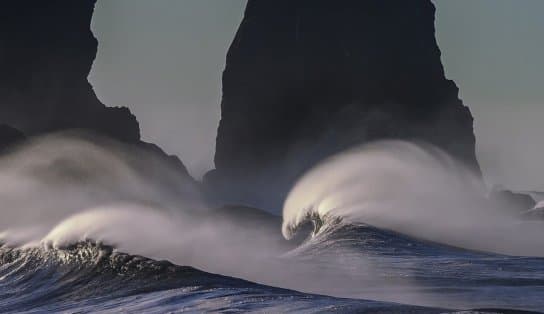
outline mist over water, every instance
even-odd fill
[[[0,184],[5,188],[0,192],[2,219],[0,223],[2,242],[11,246],[43,246],[49,248],[60,248],[84,241],[94,241],[115,247],[120,251],[158,259],[166,259],[181,265],[189,265],[227,274],[251,276],[252,272],[258,272],[259,261],[280,255],[279,237],[268,234],[259,226],[241,228],[234,220],[216,219],[198,193],[193,182],[166,163],[158,160],[151,154],[131,146],[87,135],[83,136],[56,134],[33,140],[0,159]]]
[[[323,162],[299,181],[286,201],[283,216],[283,235],[289,239],[310,219],[317,225],[316,233],[302,244],[291,243],[282,239],[281,219],[268,216],[267,221],[250,218],[242,211],[209,208],[193,181],[153,154],[135,147],[90,135],[63,133],[33,139],[0,158],[0,203],[0,242],[8,246],[29,249],[62,250],[83,242],[91,242],[114,247],[116,251],[175,263],[273,286],[329,295],[438,306],[455,306],[464,303],[453,297],[440,298],[423,290],[418,273],[436,258],[443,259],[444,255],[464,259],[465,255],[440,246],[444,244],[465,248],[527,256],[543,256],[544,250],[540,243],[544,230],[539,223],[522,222],[512,210],[489,205],[481,180],[438,149],[404,142],[379,142],[346,152]],[[408,252],[410,258],[393,255],[387,252]],[[456,262],[445,266],[449,269],[469,264]],[[437,247],[419,242],[418,238],[437,243]],[[481,268],[462,270],[479,274]],[[415,261],[411,258],[422,255],[423,259]]]
[[[354,149],[329,159],[306,174],[295,186],[288,197],[283,212],[283,233],[286,238],[292,237],[299,225],[310,219],[319,219],[325,222],[333,218],[340,218],[350,222],[356,222],[394,231],[426,240],[465,248],[506,254],[530,256],[544,256],[544,244],[541,240],[544,235],[542,223],[522,221],[520,213],[490,201],[485,196],[487,192],[481,180],[466,168],[435,147],[396,141],[383,141]]]
[[[333,292],[344,296],[351,284],[342,283],[335,272],[325,273],[317,266],[285,260],[282,256],[295,246],[281,238],[280,218],[275,229],[264,226],[262,221],[255,221],[231,214],[217,215],[216,210],[209,208],[186,177],[175,175],[177,171],[165,163],[156,162],[151,154],[133,147],[90,135],[55,134],[32,140],[0,159],[0,184],[5,187],[0,193],[2,219],[0,223],[0,242],[12,247],[62,249],[78,243],[89,241],[112,246],[118,251],[158,259],[166,259],[176,264],[196,267],[208,271],[241,278],[270,285],[322,293],[331,292],[335,285],[326,285],[334,283],[347,289]]]
[[[0,228],[23,229],[51,228],[57,223],[71,215],[96,206],[116,202],[153,203],[160,207],[169,208],[183,199],[186,204],[197,204],[198,194],[192,185],[168,165],[157,160],[149,153],[101,138],[72,134],[57,134],[31,140],[0,159],[0,183],[3,188],[0,192],[2,203],[2,218]]]

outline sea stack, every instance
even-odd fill
[[[91,30],[91,22],[96,0],[11,0],[2,2],[0,14],[0,124],[6,124],[22,132],[29,137],[51,132],[76,129],[98,134],[137,147],[154,155],[157,162],[170,165],[176,174],[194,184],[186,168],[176,156],[169,156],[154,144],[141,141],[139,123],[127,107],[107,107],[99,100],[87,78],[97,53],[98,42]],[[154,165],[147,165],[152,170]]]
[[[46,1],[34,0],[13,0],[2,2],[0,25],[0,109],[0,122],[8,124],[30,135],[75,128],[92,130],[126,142],[136,142],[140,140],[139,124],[128,108],[109,108],[100,102],[87,79],[96,55],[98,43],[91,30],[90,26],[96,0],[50,0]]]
[[[27,138],[24,134],[18,130],[6,125],[0,125],[0,155],[4,153],[15,145],[22,143]]]
[[[222,114],[217,139],[215,160],[216,168],[205,177],[208,188],[224,202],[241,203],[279,212],[286,194],[296,179],[319,161],[351,146],[379,139],[403,139],[434,144],[480,173],[475,154],[475,139],[471,112],[459,99],[457,86],[445,76],[435,35],[435,8],[431,0],[277,0],[271,1],[249,0],[242,23],[229,50],[223,80]]]

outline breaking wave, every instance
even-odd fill
[[[350,151],[326,161],[308,173],[293,189],[285,205],[283,219],[256,210],[234,206],[213,210],[202,200],[193,182],[169,164],[157,159],[150,153],[128,145],[86,135],[57,134],[35,139],[0,158],[0,211],[0,312],[51,311],[103,312],[156,310],[221,311],[228,309],[278,312],[297,311],[393,311],[444,312],[431,308],[417,308],[388,303],[359,300],[368,299],[449,308],[472,308],[476,306],[497,306],[527,309],[544,309],[539,287],[544,285],[544,264],[541,259],[511,257],[465,251],[451,246],[528,256],[544,254],[539,239],[544,233],[539,224],[524,224],[514,213],[488,205],[480,180],[438,149],[401,142],[381,142]],[[281,234],[290,239],[309,222],[313,223],[312,236],[301,244],[285,241]],[[314,293],[358,299],[338,299],[305,293]],[[512,295],[514,287],[518,297],[497,299],[497,295]],[[507,279],[488,267],[509,272]],[[303,293],[274,288],[270,286],[299,290]],[[485,295],[491,285],[494,295]],[[221,274],[213,275],[194,268]]]
[[[83,241],[93,241],[113,246],[127,253],[137,254],[156,259],[167,259],[178,264],[195,266],[216,272],[255,278],[261,261],[280,254],[286,247],[277,235],[277,231],[272,235],[271,229],[239,219],[231,219],[227,212],[221,220],[217,211],[209,208],[200,196],[194,182],[169,163],[157,159],[155,155],[136,147],[85,134],[55,134],[32,140],[0,159],[0,198],[1,202],[0,241],[11,247],[42,247],[61,248]]]
[[[470,249],[525,256],[544,256],[544,226],[540,223],[523,222],[520,214],[509,208],[502,208],[487,199],[483,183],[465,167],[437,148],[398,141],[385,141],[367,145],[344,153],[327,160],[310,171],[294,186],[284,206],[282,231],[285,238],[292,238],[300,227],[310,220],[316,226],[314,233],[326,226],[340,220],[350,223],[361,223],[426,240]]]
[[[307,313],[336,312],[377,312],[406,311],[422,313],[437,313],[443,310],[372,301],[343,299],[307,294],[265,286],[238,279],[207,273],[191,267],[178,266],[166,261],[156,261],[145,257],[125,254],[112,247],[89,241],[72,244],[62,249],[26,248],[27,249],[0,247],[0,312],[5,313],[70,312],[84,313],[151,312],[157,313],[174,312],[222,312],[226,311],[241,312],[303,312]]]

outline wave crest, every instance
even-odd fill
[[[448,200],[453,201],[457,196],[484,195],[480,180],[442,151],[429,145],[423,146],[401,141],[382,141],[360,147],[335,156],[318,165],[299,180],[288,196],[283,209],[283,233],[286,238],[291,238],[299,227],[310,219],[326,221],[340,218],[362,222],[359,216],[366,210],[369,214],[378,214],[372,210],[380,206],[382,212],[389,208],[400,208],[414,202],[421,203],[434,200],[441,202]]]
[[[299,230],[303,228],[307,224],[311,224],[311,232],[310,236],[314,237],[326,230],[330,227],[341,224],[343,220],[342,217],[337,217],[330,215],[326,213],[322,215],[318,212],[312,209],[313,208],[309,208],[300,212],[305,214],[292,221],[288,223],[283,222],[282,229],[282,233],[284,237],[288,240],[292,239],[298,234]]]
[[[303,176],[291,191],[284,205],[282,231],[285,238],[291,239],[304,223],[309,221],[325,223],[340,219],[347,223],[361,223],[432,241],[465,248],[517,255],[544,255],[544,245],[538,239],[544,237],[544,228],[539,224],[523,225],[519,214],[496,206],[484,197],[487,193],[480,178],[444,152],[430,145],[420,145],[399,141],[382,141],[357,148],[338,155],[322,163]]]

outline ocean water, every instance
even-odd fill
[[[412,307],[373,301],[353,300],[306,294],[288,290],[264,286],[238,279],[208,273],[189,267],[177,266],[167,262],[154,261],[146,258],[114,252],[111,247],[100,246],[90,243],[82,243],[62,250],[26,249],[1,249],[0,313],[78,312],[146,312],[150,313],[179,312],[244,312],[249,311],[274,313],[287,312],[328,312],[332,311],[347,312],[361,311],[420,310],[416,307]],[[436,312],[431,310],[420,309],[424,312]]]
[[[71,136],[57,135],[35,140],[0,158],[0,214],[0,313],[40,313],[49,312],[82,313],[250,312],[265,313],[450,313],[544,311],[544,223],[538,220],[528,221],[524,216],[487,199],[480,180],[459,164],[437,149],[403,142],[374,143],[331,158],[310,171],[294,186],[279,217],[254,209],[231,207],[218,211],[210,208],[166,165],[154,164],[152,177],[146,167],[153,158],[121,144]]]
[[[417,240],[393,233],[362,225],[346,225],[341,223],[323,231],[282,258],[287,262],[314,264],[312,268],[330,274],[335,273],[344,284],[333,283],[334,289],[326,288],[326,292],[339,295],[366,295],[370,299],[341,298],[305,293],[262,285],[239,279],[208,273],[194,268],[117,252],[114,248],[89,242],[76,244],[63,249],[29,248],[0,248],[0,313],[38,313],[45,312],[94,313],[139,312],[154,313],[177,312],[249,312],[272,313],[298,312],[303,313],[361,313],[449,313],[479,309],[500,313],[507,309],[544,311],[544,259],[505,256],[472,252]],[[379,299],[419,300],[420,307],[398,303],[370,300],[373,296]],[[358,266],[373,264],[373,273],[360,273]]]

